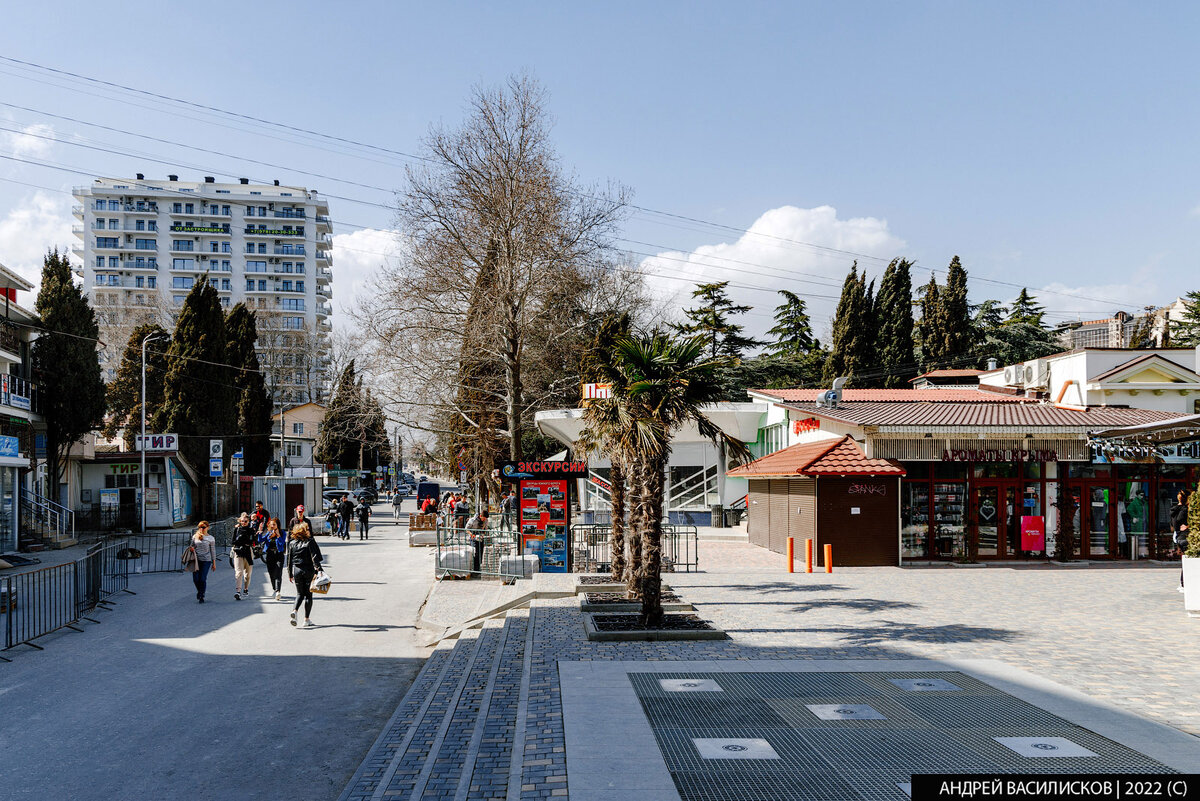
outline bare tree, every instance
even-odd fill
[[[383,268],[379,292],[359,307],[358,317],[374,347],[377,375],[385,363],[405,365],[408,381],[388,380],[377,390],[395,419],[404,424],[429,427],[450,436],[462,436],[464,427],[504,442],[509,458],[519,459],[530,410],[551,397],[578,397],[578,367],[556,373],[553,365],[571,361],[570,344],[592,322],[576,314],[593,306],[605,290],[605,301],[641,285],[635,273],[610,271],[610,240],[625,210],[626,194],[621,187],[582,187],[563,173],[549,139],[550,124],[544,92],[534,79],[519,75],[499,89],[476,89],[470,99],[468,119],[456,130],[435,129],[426,141],[430,164],[408,170],[407,184],[398,197],[398,222],[404,233],[401,260]],[[494,427],[483,410],[503,408],[502,425]],[[463,371],[465,354],[475,366]]]

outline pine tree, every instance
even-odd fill
[[[137,326],[130,335],[115,380],[107,387],[107,400],[108,416],[101,433],[109,439],[123,431],[123,439],[127,449],[132,449],[140,432],[142,392],[142,343],[149,335],[157,338],[146,345],[146,420],[151,421],[163,404],[163,384],[167,367],[166,353],[170,340],[170,333],[157,324],[149,323]]]
[[[256,315],[242,303],[238,303],[231,310],[225,321],[227,342],[225,360],[231,367],[232,382],[236,388],[237,431],[240,435],[236,443],[243,449],[245,472],[250,475],[260,475],[264,473],[272,454],[271,432],[272,424],[272,403],[255,349],[258,337]]]
[[[360,469],[358,438],[362,413],[362,403],[355,374],[355,365],[352,359],[343,370],[326,411],[325,417],[321,425],[314,458],[319,462],[337,464],[342,469]]]
[[[1027,288],[1022,288],[1018,296],[1009,308],[1009,312],[1006,323],[1024,323],[1042,327],[1043,319],[1045,312],[1044,307],[1037,303],[1034,297],[1028,292]]]
[[[217,291],[203,275],[185,298],[167,354],[167,368],[164,380],[164,401],[154,420],[155,432],[179,434],[181,451],[192,466],[203,474],[208,463],[208,438],[225,438],[234,433],[236,416],[235,391],[230,370],[226,365],[226,348],[225,319]]]
[[[833,323],[833,333],[831,349],[825,364],[823,379],[827,387],[835,378],[844,376],[852,378],[867,372],[873,360],[871,352],[874,341],[874,333],[870,328],[871,310],[869,306],[865,273],[859,275],[855,261],[845,280]]]
[[[776,307],[774,317],[776,325],[767,332],[776,338],[766,349],[774,356],[802,356],[813,350],[816,344],[812,334],[810,318],[806,311],[806,302],[788,289],[777,291],[784,299],[784,303]]]
[[[947,364],[954,366],[961,365],[963,359],[969,355],[972,344],[972,324],[968,299],[967,273],[961,264],[959,257],[955,254],[950,263],[945,288],[939,298],[944,337],[943,358]]]
[[[708,344],[711,357],[724,356],[735,359],[740,358],[747,349],[758,347],[764,343],[742,335],[743,326],[733,323],[730,317],[750,311],[753,307],[733,304],[725,291],[729,281],[714,283],[698,284],[691,296],[702,301],[701,305],[693,309],[688,309],[683,312],[690,322],[673,326],[679,332],[685,335],[702,335]]]
[[[875,305],[876,359],[881,376],[871,383],[884,388],[902,388],[908,386],[907,380],[914,374],[913,343],[914,322],[912,308],[911,263],[904,259],[894,259],[884,271]]]
[[[1170,344],[1174,347],[1194,347],[1200,344],[1200,291],[1190,291],[1182,298],[1184,307],[1182,319],[1171,320],[1168,330]]]
[[[936,369],[944,360],[946,340],[943,323],[944,317],[941,300],[941,293],[935,278],[931,273],[930,281],[920,289],[921,297],[919,303],[922,315],[916,325],[917,338],[921,351],[921,362],[924,370]]]
[[[68,256],[54,249],[44,259],[40,289],[34,304],[43,331],[33,343],[33,369],[40,386],[40,397],[46,428],[48,468],[53,500],[60,500],[59,491],[70,447],[102,424],[105,410],[105,388],[96,351],[99,338],[99,332],[94,313],[82,291],[73,281]]]

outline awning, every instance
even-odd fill
[[[1164,445],[1200,439],[1200,414],[1182,416],[1168,420],[1089,432],[1089,442],[1147,446],[1156,445]]]

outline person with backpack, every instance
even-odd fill
[[[258,541],[261,557],[267,568],[275,601],[281,600],[281,587],[283,566],[286,556],[287,539],[280,527],[280,522],[278,518],[271,518],[268,522],[264,533],[259,535]]]
[[[185,553],[184,567],[191,573],[196,592],[197,603],[204,603],[205,599],[207,579],[210,572],[215,572],[216,566],[216,548],[215,539],[209,532],[209,523],[205,521],[200,521],[189,545],[190,555]],[[190,568],[195,565],[195,571]]]
[[[369,520],[372,511],[370,505],[365,501],[360,503],[356,511],[358,520],[359,528],[360,540],[365,540],[369,539],[368,532]]]
[[[302,526],[296,526],[291,532],[286,551],[286,565],[290,581],[295,585],[297,593],[294,609],[290,614],[290,623],[293,627],[297,626],[297,615],[302,603],[304,604],[304,628],[312,627],[310,616],[313,603],[311,583],[322,566],[322,556],[318,545],[308,529]]]
[[[253,550],[255,542],[255,530],[251,523],[250,514],[243,512],[239,517],[234,532],[231,544],[233,566],[235,573],[235,600],[241,600],[242,596],[249,597],[253,560]]]

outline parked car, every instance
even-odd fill
[[[428,482],[429,480],[428,476],[424,475],[421,475],[418,480],[418,483],[423,482]]]
[[[366,502],[372,504],[378,501],[378,494],[375,489],[368,487],[361,487],[352,492],[353,497],[360,503]]]
[[[327,508],[334,503],[340,502],[341,498],[349,491],[335,488],[330,489],[328,488],[322,492],[322,500],[323,498],[325,508]]]

